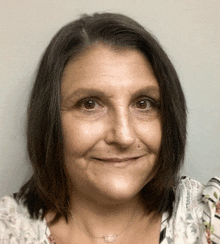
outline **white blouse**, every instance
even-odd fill
[[[220,244],[220,178],[216,177],[211,179],[206,186],[190,178],[183,177],[178,184],[176,191],[176,197],[172,217],[168,223],[168,214],[164,213],[162,217],[160,239],[160,244],[206,244]],[[11,196],[5,196],[0,201],[0,244],[31,244],[35,243],[42,244],[50,244],[55,243],[44,218],[42,222],[41,220],[35,220],[31,219],[26,207],[19,203]]]

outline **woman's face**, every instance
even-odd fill
[[[62,79],[61,90],[62,97],[61,108],[62,124],[64,143],[64,153],[66,170],[71,189],[75,196],[85,196],[96,201],[111,202],[125,201],[136,196],[147,182],[153,177],[152,170],[158,160],[161,144],[161,122],[159,106],[160,100],[159,86],[149,63],[141,52],[131,49],[115,50],[106,45],[98,44],[84,50],[80,55],[66,65]]]

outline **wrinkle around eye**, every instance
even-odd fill
[[[103,117],[107,114],[107,107],[100,102],[95,99],[89,98],[84,98],[79,101],[75,101],[69,102],[69,104],[61,108],[61,112],[68,113],[69,115],[69,116],[77,118],[83,121],[83,120],[87,120],[91,121],[99,119]],[[95,105],[95,107],[90,108],[92,109],[86,108],[85,107],[85,103],[90,100],[94,101]]]
[[[146,121],[153,120],[157,118],[160,118],[161,113],[160,110],[160,103],[157,101],[152,100],[154,99],[146,98],[142,98],[137,100],[136,100],[132,107],[132,112],[134,116],[138,119]],[[141,101],[146,101],[150,103],[149,107],[144,108],[138,108],[137,109],[136,104]]]
[[[141,97],[137,99],[136,99],[133,104],[132,107],[134,107],[135,109],[135,106],[138,110],[149,111],[147,110],[159,109],[160,107],[160,102],[148,97]],[[138,106],[141,105],[147,105],[145,106]]]
[[[66,102],[61,103],[61,110],[90,110],[92,111],[97,109],[100,108],[104,107],[102,103],[95,98],[93,98],[87,97],[89,98],[85,98],[78,100],[80,101],[74,101],[76,100],[71,101],[70,99],[65,101]],[[96,105],[94,106],[92,106],[92,103]],[[93,102],[91,103],[89,105],[89,102]],[[87,102],[87,106],[86,104]]]
[[[103,110],[104,108],[103,103],[102,105],[100,101],[99,100],[98,102],[96,98],[85,98],[81,100],[75,104],[75,108],[79,110],[80,112],[80,110],[91,113],[92,112],[97,112]]]
[[[77,105],[78,108],[88,110],[94,110],[100,106],[97,102],[91,99],[87,99],[89,100],[82,101],[78,104]]]
[[[152,105],[153,106],[151,101],[145,99],[145,101],[143,98],[142,100],[138,101],[135,103],[137,108],[141,110],[147,110],[151,109]],[[148,103],[149,106],[147,106]],[[142,103],[143,102],[145,103]],[[143,105],[145,106],[142,106]]]

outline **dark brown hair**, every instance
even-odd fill
[[[155,212],[158,214],[168,211],[172,216],[172,206],[175,195],[173,188],[176,185],[179,178],[179,171],[183,162],[185,149],[186,137],[186,107],[184,95],[176,72],[171,62],[159,44],[152,35],[135,21],[123,15],[119,14],[106,13],[100,14],[97,13],[91,16],[84,15],[79,19],[64,26],[54,37],[47,48],[42,58],[31,95],[28,110],[27,141],[27,145],[30,161],[33,167],[33,176],[20,190],[18,197],[28,208],[31,217],[35,218],[44,217],[48,210],[54,211],[56,214],[53,223],[63,216],[67,219],[68,211],[68,202],[69,198],[67,180],[64,170],[63,143],[61,124],[60,105],[60,87],[63,71],[66,64],[70,59],[74,57],[89,45],[99,41],[117,47],[123,47],[134,48],[141,51],[151,63],[160,88],[161,98],[162,136],[162,144],[155,176],[141,191],[141,195],[148,212]]]

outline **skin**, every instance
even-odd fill
[[[160,93],[158,84],[150,64],[142,53],[134,49],[122,48],[118,49],[99,43],[88,47],[74,59],[68,62],[64,70],[61,86],[61,113],[64,143],[65,170],[69,181],[71,205],[78,224],[94,236],[107,235],[110,229],[113,234],[124,228],[131,219],[135,210],[138,211],[133,220],[139,221],[146,232],[146,226],[150,219],[143,216],[143,209],[139,201],[139,191],[153,178],[153,170],[157,161],[161,146],[161,139],[162,131],[159,105],[160,101]],[[157,242],[160,222],[157,222],[157,229],[156,240]],[[149,239],[152,244],[154,239]],[[142,236],[139,232],[138,237]]]

